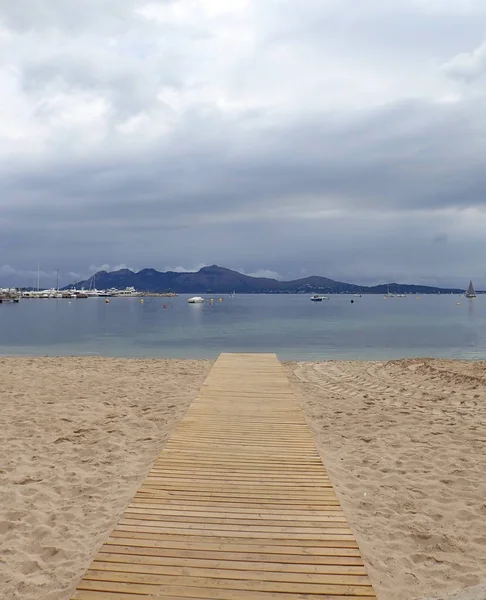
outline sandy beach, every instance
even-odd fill
[[[193,400],[212,363],[207,361],[150,360],[91,358],[1,358],[0,363],[1,398],[0,439],[0,599],[5,600],[66,600],[73,592],[77,581],[88,566],[94,553],[114,526],[163,446],[171,430]]]
[[[284,365],[308,418],[346,514],[358,540],[379,600],[410,600],[423,599],[486,600],[486,363],[416,359],[387,362],[345,362],[289,363]],[[0,443],[0,597],[6,600],[67,600],[96,551],[111,530],[160,451],[171,430],[195,396],[212,364],[208,361],[110,359],[102,358],[1,358],[0,363],[1,398]]]
[[[486,600],[486,363],[424,359],[383,362],[342,362],[296,363],[287,365],[288,374],[301,398],[320,451],[349,521],[354,530],[379,600],[412,600],[426,598],[449,598],[448,593],[465,589],[453,600]]]

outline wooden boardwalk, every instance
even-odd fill
[[[196,400],[178,425],[118,524],[99,552],[77,588],[72,600],[113,600],[182,599],[255,600],[340,599],[369,600],[376,597],[367,576],[359,550],[316,449],[313,438],[281,365],[274,354],[222,354],[213,367]]]

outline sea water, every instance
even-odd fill
[[[429,295],[386,299],[382,296],[364,295],[360,298],[347,295],[331,295],[329,301],[311,302],[310,295],[225,295],[213,297],[213,303],[207,295],[205,304],[187,304],[188,295],[171,298],[111,298],[109,304],[102,298],[75,299],[26,299],[17,304],[0,304],[0,355],[91,355],[139,357],[214,358],[221,352],[275,352],[283,360],[355,359],[384,360],[403,357],[428,356],[473,359],[486,359],[486,295],[473,300],[453,295]]]

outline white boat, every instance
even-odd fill
[[[313,294],[315,295],[311,296],[310,300],[314,302],[320,302],[324,300],[328,300],[331,298],[324,296],[320,296],[317,294]]]
[[[0,288],[0,303],[7,302],[18,303],[22,296],[20,292],[14,288]]]
[[[189,299],[188,298],[188,303],[193,304],[198,304],[203,303],[205,302],[204,298],[200,297],[193,297]]]
[[[472,299],[476,298],[476,293],[473,285],[471,280],[470,282],[467,290],[465,293],[466,298],[468,298]]]
[[[99,297],[101,292],[96,287],[96,274],[94,274],[90,280],[90,284],[88,290],[84,290],[84,291],[88,296],[89,297]]]
[[[400,293],[400,287],[397,283],[397,292],[396,297],[399,298],[405,298],[407,297],[406,294],[404,294]]]
[[[114,294],[114,296],[119,297],[132,297],[141,295],[141,293],[136,291],[135,287],[126,287],[125,289],[121,290],[117,290]]]

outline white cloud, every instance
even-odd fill
[[[91,275],[100,271],[105,271],[109,272],[123,269],[127,269],[134,270],[125,264],[118,264],[112,266],[106,263],[99,266],[94,265],[90,265],[87,270]]]
[[[468,82],[476,80],[486,73],[486,42],[484,42],[471,52],[464,52],[457,55],[442,66],[443,72],[450,77]]]
[[[163,271],[168,272],[168,271],[172,272],[183,273],[192,273],[197,272],[202,268],[209,265],[207,265],[203,263],[200,263],[195,266],[187,268],[187,267],[182,266],[170,267],[165,267],[164,266]]]
[[[245,274],[251,277],[260,278],[267,278],[279,280],[283,280],[284,278],[277,272],[272,270],[266,269],[259,269],[252,272],[246,273]],[[244,272],[242,271],[240,270],[240,272]]]

